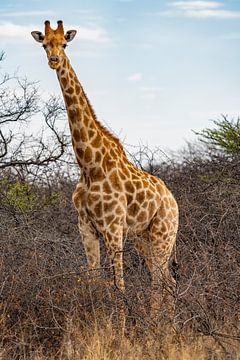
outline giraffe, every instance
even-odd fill
[[[169,260],[172,253],[174,251],[178,226],[178,205],[173,195],[162,180],[136,167],[127,157],[122,145],[117,137],[108,130],[99,122],[79,80],[76,75],[65,52],[66,47],[68,42],[72,41],[76,34],[76,30],[70,30],[64,33],[63,22],[58,20],[57,29],[53,30],[48,19],[45,23],[45,34],[35,30],[31,34],[36,41],[41,43],[46,52],[50,68],[56,71],[66,106],[73,147],[78,165],[81,171],[81,176],[72,197],[73,202],[78,214],[79,228],[87,259],[89,269],[99,269],[100,263],[99,236],[103,237],[113,270],[115,284],[123,293],[125,289],[123,275],[123,243],[126,236],[130,237],[138,252],[144,257],[151,274],[152,287],[165,279],[171,288],[175,289],[175,281],[169,269]]]

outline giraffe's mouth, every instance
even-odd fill
[[[55,70],[59,68],[60,64],[60,61],[49,61],[49,66],[53,69]]]

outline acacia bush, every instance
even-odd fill
[[[217,151],[226,152],[230,154],[240,153],[240,118],[234,119],[229,120],[228,115],[222,115],[221,119],[213,121],[215,126],[212,128],[205,128],[199,133],[196,132],[202,142],[203,142],[209,147]]]

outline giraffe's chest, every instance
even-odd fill
[[[92,222],[94,226],[100,233],[107,229],[113,222],[123,225],[124,221],[124,216],[126,212],[126,200],[122,193],[113,191],[109,188],[103,188],[103,184],[96,182],[88,184],[86,181],[80,181],[73,195],[73,201],[76,208],[81,217],[85,217]]]

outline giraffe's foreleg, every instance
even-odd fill
[[[78,222],[80,234],[84,247],[87,260],[88,266],[90,270],[100,268],[100,247],[98,234],[91,221],[86,210],[86,206],[87,192],[86,185],[80,180],[75,189],[72,196],[73,203],[78,213]]]
[[[115,225],[110,227],[109,228],[104,234],[105,243],[108,255],[112,266],[113,272],[113,280],[114,284],[117,288],[123,292],[125,291],[124,281],[123,276],[123,231],[122,226],[116,224],[112,224]],[[110,229],[113,229],[114,227],[115,231],[111,233]]]
[[[116,224],[112,224],[104,234],[104,237],[107,251],[113,271],[112,275],[112,279],[111,283],[115,286],[112,288],[116,290],[113,293],[113,304],[117,304],[118,312],[118,328],[121,335],[124,335],[125,329],[126,316],[125,299],[125,288],[123,274],[123,230],[121,225]],[[115,316],[115,309],[113,309],[111,318]]]
[[[79,217],[79,229],[84,247],[86,256],[87,257],[88,267],[90,270],[99,269],[100,267],[100,242],[95,230],[89,220],[86,218]]]

